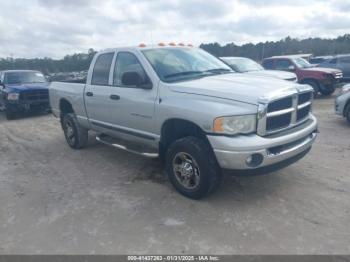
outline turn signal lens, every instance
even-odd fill
[[[216,133],[220,133],[224,132],[223,125],[223,120],[225,120],[221,117],[217,118],[214,121],[214,126],[213,131]]]

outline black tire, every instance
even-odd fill
[[[5,110],[6,119],[8,120],[12,120],[16,118],[16,113],[14,112],[10,112],[12,111]]]
[[[86,146],[86,145],[88,141],[88,130],[80,126],[74,113],[69,113],[65,115],[64,115],[61,123],[62,125],[62,129],[63,129],[66,140],[69,146],[74,149],[80,149]]]
[[[210,147],[205,141],[195,137],[185,137],[174,142],[167,150],[165,167],[170,181],[177,191],[188,198],[197,199],[203,198],[216,189],[222,180],[222,173],[220,168],[217,163],[215,156]],[[185,154],[186,161],[185,165],[191,163],[192,171],[190,175],[186,174],[191,178],[184,178],[182,182],[180,181],[183,177],[181,171],[174,172],[176,167],[182,166],[181,170],[185,170],[183,163],[181,164],[175,163],[181,154]],[[185,180],[190,182],[187,188],[183,184]],[[188,188],[192,186],[194,188]]]
[[[334,93],[335,92],[335,88],[334,86],[328,87],[327,88],[321,85],[320,86],[320,93],[324,96],[328,96]]]
[[[350,104],[349,102],[346,106],[344,111],[344,115],[350,125]]]
[[[316,81],[312,80],[305,80],[307,81],[303,82],[303,84],[307,84],[311,86],[314,90],[314,97],[317,97],[320,91],[320,89],[319,85]]]

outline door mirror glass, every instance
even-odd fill
[[[147,81],[145,82],[142,77],[138,72],[130,71],[132,72],[127,72],[123,73],[122,78],[122,85],[127,86],[133,86],[145,89],[151,89],[152,87],[152,86],[149,81]]]
[[[138,86],[142,84],[142,79],[140,75],[136,72],[124,72],[122,76],[122,85],[129,86]]]

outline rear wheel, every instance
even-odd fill
[[[88,141],[88,130],[80,126],[74,113],[69,113],[65,115],[64,114],[62,122],[62,126],[66,140],[70,147],[74,149],[79,149],[85,147]]]
[[[199,199],[204,197],[217,188],[222,179],[221,170],[218,165],[215,157],[209,145],[199,138],[193,137],[185,137],[174,142],[169,148],[166,155],[166,170],[170,181],[177,191],[187,197],[194,199]]]

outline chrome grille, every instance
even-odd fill
[[[258,134],[263,136],[271,134],[287,129],[291,128],[300,124],[307,120],[311,109],[313,94],[311,90],[307,88],[307,91],[302,91],[299,93],[296,92],[285,97],[275,99],[265,104],[261,104],[259,107],[258,122]]]
[[[21,98],[25,100],[32,101],[37,101],[48,100],[49,96],[48,90],[36,90],[32,91],[28,91],[21,94]]]

